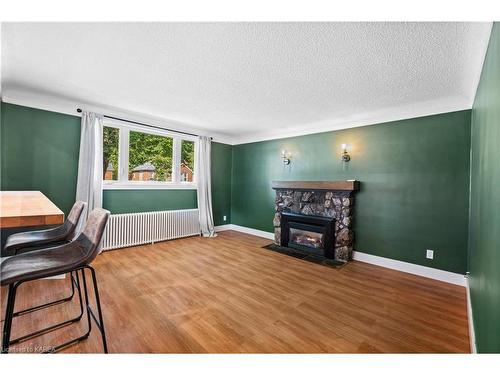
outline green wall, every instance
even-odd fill
[[[477,348],[479,352],[500,352],[500,163],[500,23],[495,23],[493,28],[485,61],[472,112],[472,133],[471,194],[469,264],[470,276],[470,287]]]
[[[197,197],[196,190],[155,190],[104,190],[103,195],[103,207],[116,214],[123,213],[129,213],[167,210],[188,209],[197,207]]]
[[[73,205],[76,192],[80,131],[80,117],[10,104],[1,102],[1,190],[40,190],[67,214]],[[105,190],[103,194],[103,207],[108,209],[113,213],[119,213],[192,208],[197,207],[196,190]],[[220,219],[217,224],[222,223],[222,215],[230,215],[231,146],[213,142],[212,150],[213,164],[213,174],[212,181],[214,213],[218,214]],[[222,171],[217,167],[220,163],[223,167]],[[223,199],[228,196],[229,202]]]
[[[361,181],[361,191],[356,194],[354,219],[355,249],[367,253],[464,274],[467,266],[469,167],[470,145],[470,111],[456,112],[318,134],[233,146],[232,223],[269,232],[273,232],[274,194],[270,184],[274,180],[337,180],[356,179]],[[342,142],[349,144],[352,159],[344,170],[339,156]],[[280,156],[282,148],[292,152],[292,161],[289,167],[283,166]],[[425,249],[434,249],[434,260],[425,259]]]
[[[212,192],[213,215],[215,225],[229,224],[231,221],[231,188],[232,156],[232,146],[226,144],[216,143],[212,143],[211,164]],[[226,221],[223,220],[223,216],[226,216]]]
[[[75,197],[77,177],[80,129],[80,118],[72,116],[4,103],[2,103],[1,142],[1,190],[40,190],[62,210],[67,214],[73,205]]]

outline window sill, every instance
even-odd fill
[[[160,182],[158,183],[150,182],[131,182],[127,183],[117,182],[109,183],[111,182],[103,182],[103,190],[197,190],[197,183],[164,183]]]

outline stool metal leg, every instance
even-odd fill
[[[92,328],[91,315],[89,312],[90,310],[90,302],[88,294],[87,285],[85,274],[85,269],[83,268],[82,267],[81,271],[83,282],[85,299],[86,303],[86,307],[87,315],[89,329],[88,331],[90,335],[90,333]]]
[[[15,299],[17,288],[19,284],[10,284],[9,286],[7,302],[5,317],[3,330],[2,349],[2,354],[8,354],[10,345],[10,338],[12,325],[13,313],[15,303]]]
[[[99,296],[97,280],[95,271],[93,267],[89,266],[85,268],[89,268],[91,272],[92,276],[95,296],[98,313],[99,321],[98,323],[97,321],[91,310],[90,311],[92,314],[100,331],[101,335],[104,353],[108,353],[107,343],[104,325],[101,306],[100,301],[100,296]]]

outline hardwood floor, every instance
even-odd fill
[[[470,352],[466,308],[466,293],[464,288],[355,261],[337,270],[302,261],[261,248],[270,240],[227,230],[212,240],[195,237],[106,252],[98,257],[93,264],[97,272],[110,353],[291,353]],[[44,280],[26,284],[19,289],[16,310],[69,293],[68,280]],[[57,306],[14,319],[13,337],[75,315],[78,307],[75,303]],[[80,323],[17,345],[21,347],[55,344],[84,331],[87,322],[84,318]],[[95,326],[88,340],[68,348],[64,352],[101,352],[100,338]],[[5,291],[2,287],[2,320],[4,315]]]

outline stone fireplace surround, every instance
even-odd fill
[[[334,246],[335,260],[341,261],[345,262],[352,258],[353,242],[352,218],[353,214],[354,192],[359,190],[359,181],[273,181],[272,188],[276,191],[275,206],[275,215],[273,220],[275,239],[275,244],[281,247],[281,212],[287,212],[309,216],[321,216],[335,219],[334,234],[335,241]]]

